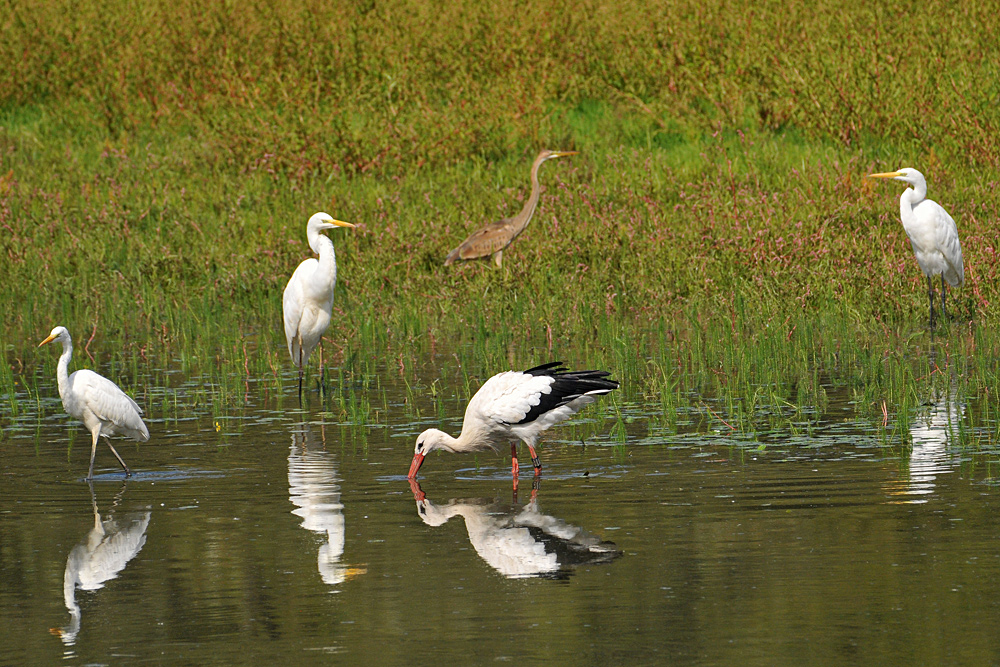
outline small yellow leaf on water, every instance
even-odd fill
[[[214,421],[214,424],[216,432],[222,431],[221,430],[221,426],[219,422],[218,421]]]

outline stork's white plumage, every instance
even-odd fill
[[[935,201],[926,198],[927,191],[926,180],[920,172],[912,168],[904,168],[894,172],[871,174],[872,178],[889,178],[902,181],[910,185],[900,196],[900,210],[903,227],[910,241],[917,262],[927,279],[930,305],[930,327],[934,327],[934,291],[932,277],[941,275],[941,293],[942,315],[947,318],[945,307],[945,281],[953,287],[961,287],[964,283],[964,269],[962,253],[956,223],[943,207]]]
[[[66,327],[56,326],[46,339],[39,343],[39,347],[53,341],[60,341],[64,349],[57,366],[58,389],[65,411],[71,416],[83,422],[92,435],[92,450],[87,480],[92,479],[94,462],[99,436],[125,435],[139,441],[148,441],[149,432],[142,419],[142,410],[136,402],[111,381],[85,368],[68,375],[68,368],[73,352],[72,340]],[[108,440],[109,446],[128,476],[130,472],[122,458]]]
[[[440,526],[456,515],[464,519],[471,544],[480,557],[503,576],[513,578],[566,576],[569,567],[609,562],[621,554],[614,543],[605,541],[579,527],[552,516],[544,514],[539,510],[536,494],[532,493],[531,501],[524,506],[495,502],[491,499],[454,499],[446,504],[436,504],[428,501],[416,481],[411,481],[419,517],[429,526]]]
[[[512,459],[512,473],[516,481],[519,471],[516,448],[518,439],[528,445],[536,476],[540,471],[540,463],[534,448],[543,431],[567,419],[587,405],[619,386],[617,381],[607,379],[609,372],[596,370],[570,371],[562,368],[562,362],[552,362],[520,372],[506,371],[491,377],[470,400],[465,414],[461,433],[457,439],[437,429],[428,429],[418,436],[408,477],[414,478],[428,453],[438,448],[452,452],[498,451],[501,445],[510,443]]]
[[[283,293],[283,315],[284,327],[289,354],[299,370],[299,391],[301,394],[303,369],[312,353],[318,345],[331,320],[337,273],[336,259],[333,242],[320,231],[340,227],[355,227],[350,223],[336,220],[326,213],[320,212],[313,215],[307,223],[307,239],[310,247],[319,258],[308,258],[300,263],[291,277]]]

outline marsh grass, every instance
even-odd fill
[[[806,431],[843,399],[893,447],[904,443],[914,414],[941,395],[944,376],[955,384],[968,442],[996,444],[998,258],[994,232],[999,190],[986,169],[998,166],[1000,19],[989,7],[939,7],[915,20],[885,3],[852,7],[831,3],[591,3],[581,7],[551,0],[515,8],[499,2],[436,4],[410,0],[319,7],[278,0],[265,6],[155,1],[136,8],[89,0],[72,8],[60,2],[12,3],[2,28],[0,86],[0,320],[5,358],[0,373],[4,425],[42,411],[40,397],[53,395],[56,355],[33,347],[55,323],[69,327],[77,343],[76,367],[92,367],[145,399],[154,417],[175,419],[190,410],[221,421],[270,396],[287,404],[296,384],[280,326],[280,293],[294,266],[309,254],[303,227],[310,213],[323,209],[360,226],[333,232],[340,269],[333,324],[327,334],[327,389],[307,395],[307,404],[329,412],[360,446],[390,410],[401,410],[416,423],[460,419],[465,403],[490,374],[552,360],[612,370],[623,388],[570,431],[573,438],[670,437],[693,427],[746,435]],[[955,322],[933,336],[925,330],[925,286],[897,217],[898,188],[864,179],[865,174],[908,164],[925,171],[931,194],[959,221],[968,282],[951,300]],[[576,149],[580,154],[542,168],[545,193],[531,226],[506,253],[501,271],[481,262],[442,267],[443,256],[473,229],[519,209],[527,195],[529,162],[540,147]],[[931,36],[935,50],[909,49],[911,41]],[[390,404],[396,382],[405,385],[403,406]]]

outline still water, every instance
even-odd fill
[[[405,480],[415,435],[437,419],[413,420],[390,410],[378,427],[348,427],[314,395],[304,409],[286,395],[280,402],[256,395],[236,419],[222,420],[194,409],[180,418],[150,419],[151,442],[118,447],[135,474],[126,482],[105,444],[98,451],[93,488],[85,482],[90,440],[81,426],[61,414],[53,380],[39,417],[25,414],[0,442],[0,661],[4,664],[268,664],[273,662],[379,664],[485,663],[770,665],[781,664],[1000,664],[1000,493],[989,456],[976,458],[953,443],[953,426],[965,408],[951,395],[923,408],[911,423],[912,446],[889,449],[835,397],[804,435],[769,434],[766,442],[678,422],[676,433],[652,437],[635,418],[623,446],[603,436],[580,443],[566,426],[550,431],[540,450],[544,470],[538,481],[525,468],[515,495],[507,456],[429,456],[416,485]],[[404,391],[388,384],[387,405],[402,405]],[[460,410],[443,426],[457,432]],[[604,418],[592,408],[580,417]]]

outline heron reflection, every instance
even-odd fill
[[[345,546],[345,522],[337,472],[333,459],[325,449],[325,431],[320,427],[320,439],[314,437],[310,423],[303,423],[296,426],[292,434],[292,443],[288,460],[289,499],[296,507],[291,513],[301,518],[303,527],[324,537],[325,541],[318,549],[318,570],[323,582],[332,585],[339,584],[351,577],[365,572],[365,568],[349,567],[340,562]]]
[[[608,563],[622,554],[616,545],[586,531],[540,511],[537,499],[537,482],[528,504],[506,503],[487,498],[454,499],[442,504],[436,504],[427,499],[419,484],[414,479],[410,482],[420,520],[432,527],[440,526],[457,515],[464,519],[471,543],[479,556],[502,575],[509,578],[528,578],[532,577],[567,578],[575,566]]]
[[[102,588],[107,581],[114,579],[141,550],[146,540],[146,532],[151,516],[150,511],[127,514],[119,519],[114,518],[102,519],[98,509],[94,488],[91,482],[90,491],[95,524],[80,543],[72,549],[68,557],[64,577],[64,602],[70,614],[70,623],[66,627],[53,629],[53,633],[59,635],[66,646],[74,645],[81,626],[81,608],[76,600],[76,590],[94,591]],[[125,489],[124,484],[112,505],[112,511],[120,501]]]

